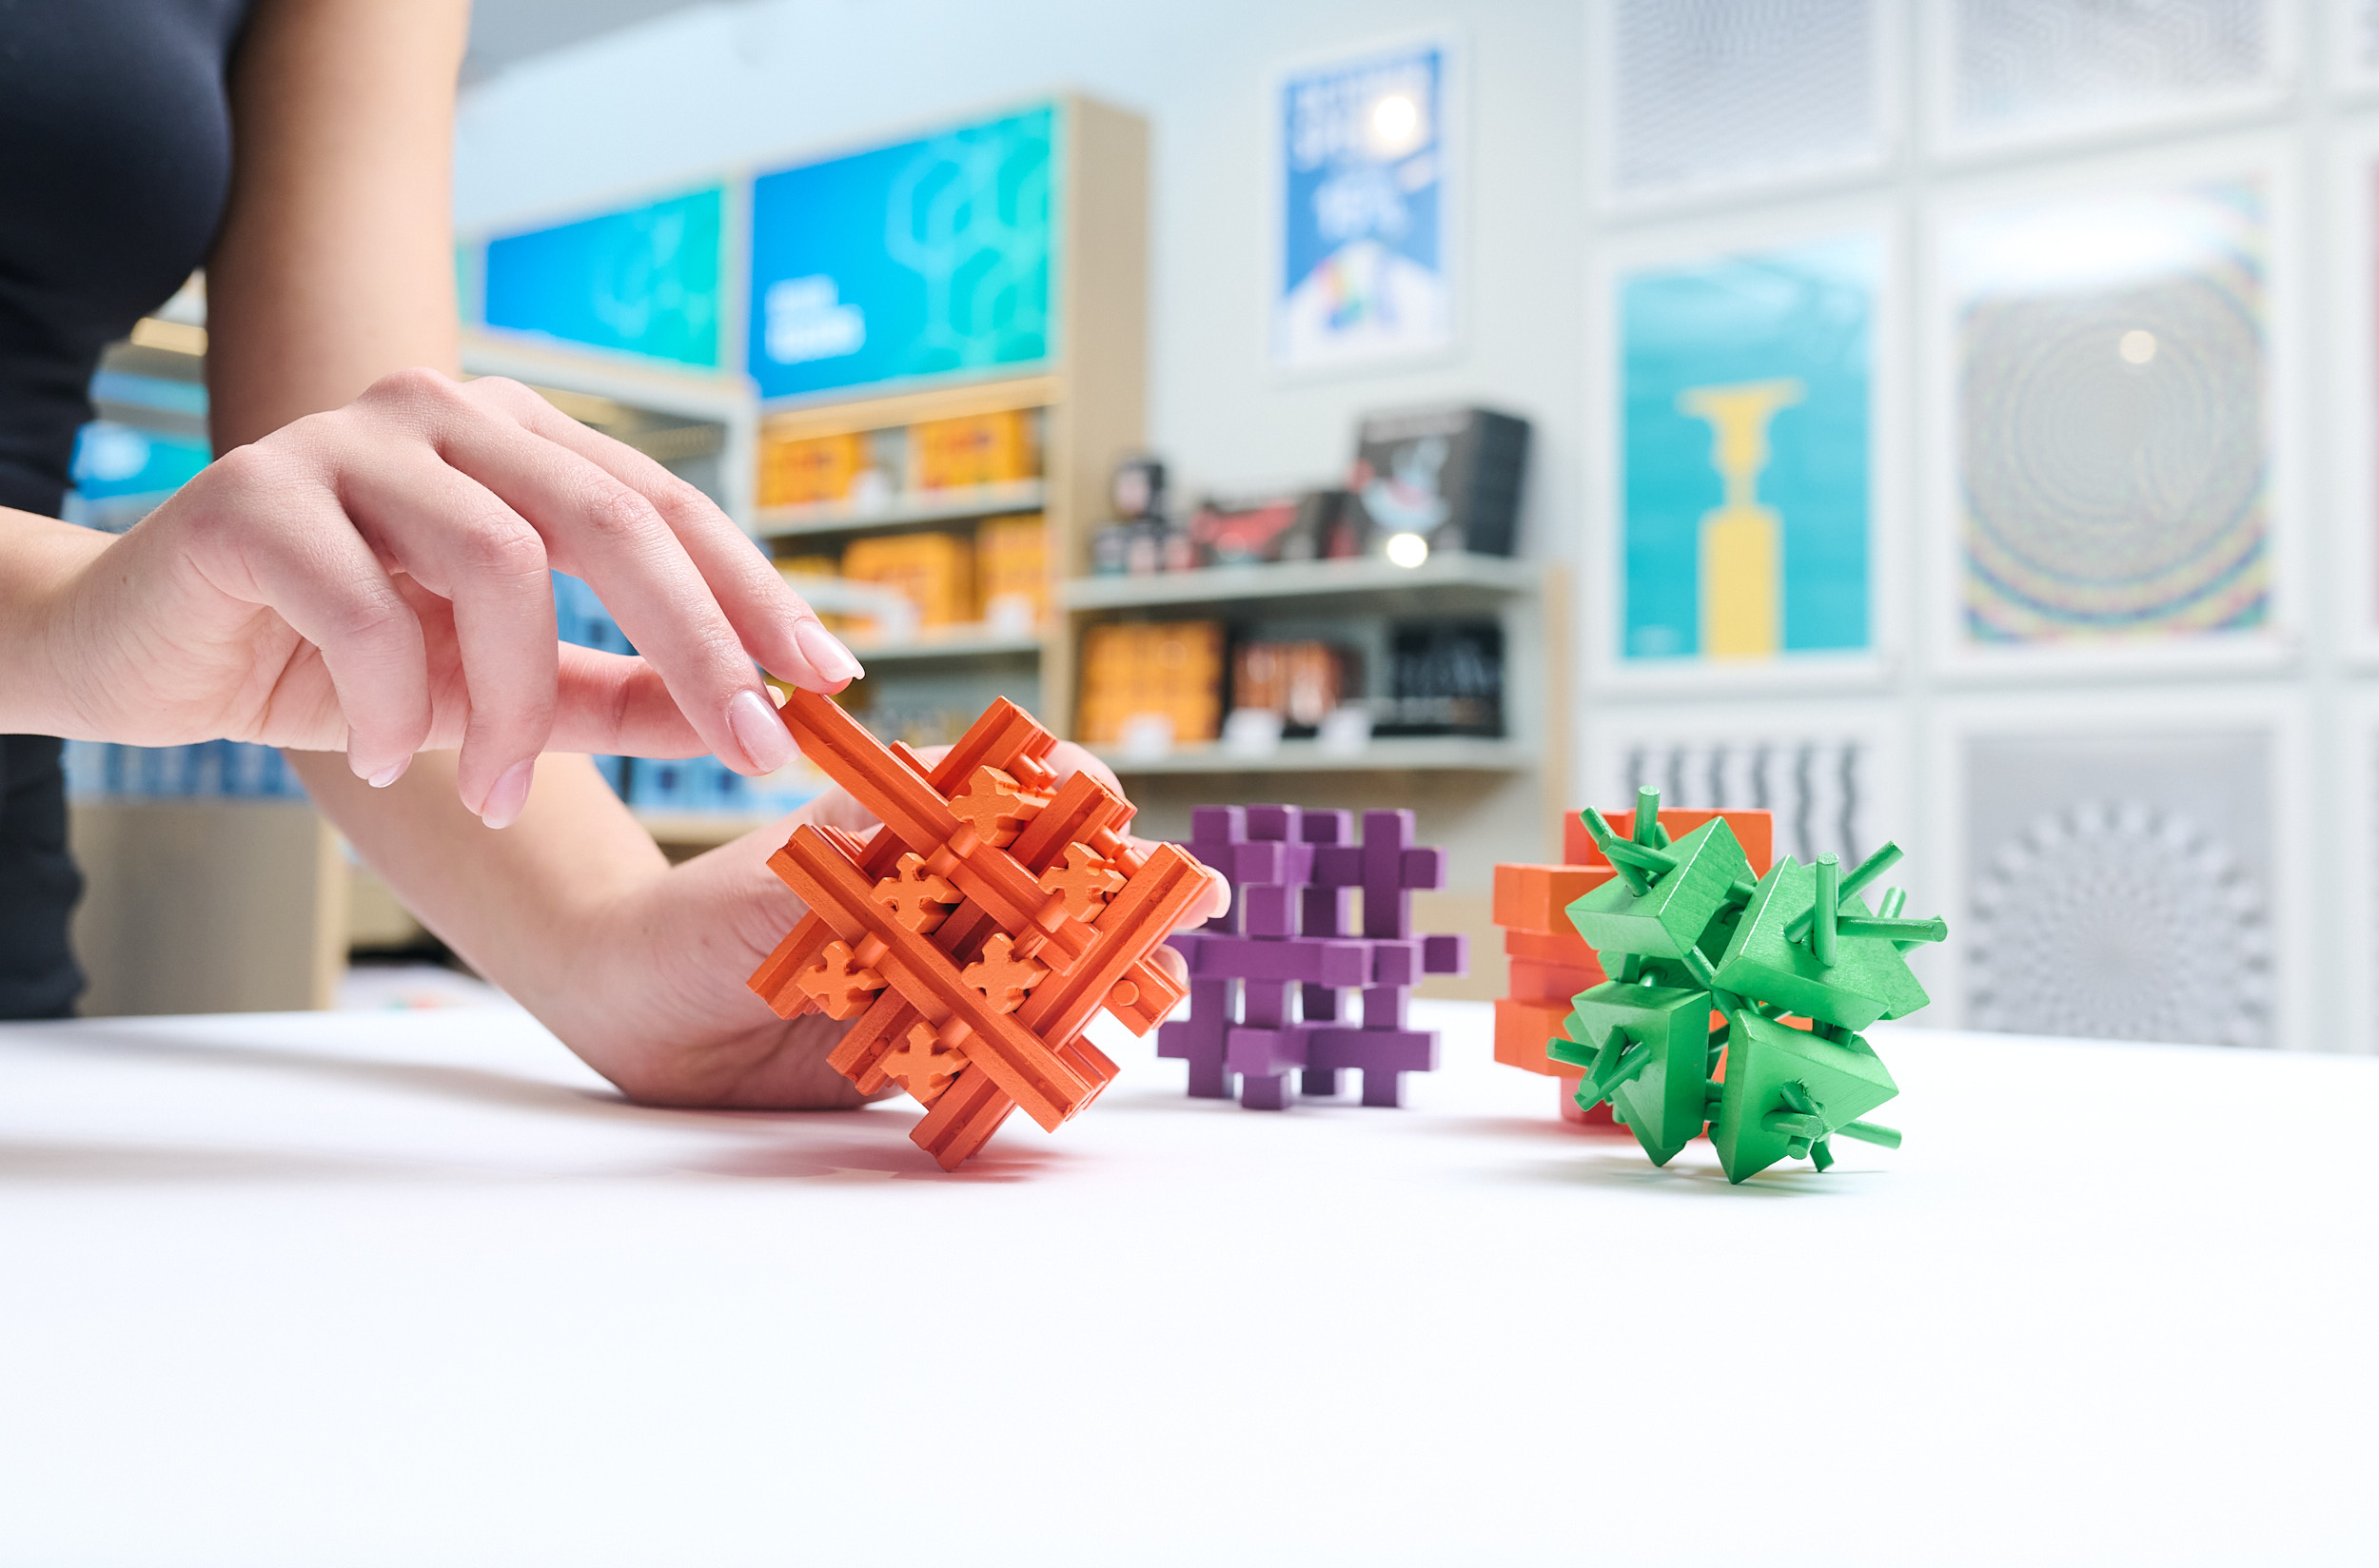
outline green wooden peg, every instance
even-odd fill
[[[1832,968],[1837,960],[1837,942],[1839,903],[1839,864],[1838,855],[1828,853],[1819,856],[1815,866],[1816,883],[1809,935],[1812,953],[1820,967]]]
[[[1910,946],[1945,940],[1948,933],[1945,918],[1936,916],[1929,920],[1866,917],[1842,915],[1835,923],[1839,935],[1880,938],[1893,941],[1903,950]]]
[[[1887,842],[1840,880],[1838,890],[1838,902],[1855,896],[1902,857],[1902,852],[1895,843]],[[1814,905],[1812,910],[1797,917],[1786,929],[1786,940],[1798,942],[1806,936],[1815,913]]]
[[[1898,1130],[1883,1126],[1855,1119],[1835,1129],[1839,1135],[1891,1149],[1897,1149],[1902,1146],[1903,1136]]]
[[[1620,839],[1597,809],[1588,806],[1581,814],[1581,819],[1599,848],[1611,862],[1625,884],[1639,896],[1649,892],[1650,885],[1642,871],[1611,852]]]
[[[1905,890],[1896,887],[1886,891],[1879,903],[1878,910],[1878,916],[1887,919],[1898,918],[1906,904],[1907,895]]]
[[[1603,848],[1615,865],[1623,864],[1632,865],[1655,877],[1676,869],[1680,863],[1677,857],[1665,851],[1638,845],[1623,839],[1616,839]]]
[[[1641,787],[1638,794],[1632,834],[1634,844],[1655,850],[1663,850],[1669,847],[1672,838],[1659,822],[1660,794],[1656,788]]]

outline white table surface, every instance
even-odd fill
[[[1783,1168],[1730,1188],[1702,1145],[1657,1171],[1630,1142],[1563,1127],[1550,1083],[1491,1064],[1484,1005],[1417,1006],[1447,1037],[1445,1069],[1411,1081],[1405,1111],[1308,1105],[1277,1116],[1183,1097],[1182,1066],[1123,1042],[1123,1079],[1055,1136],[1016,1119],[955,1179],[913,1149],[907,1103],[840,1115],[702,1114],[628,1107],[517,1011],[285,1015],[0,1027],[0,1564],[1427,1563],[2372,1563],[2379,1560],[2372,1130],[2379,1127],[2379,1061],[1883,1031],[1877,1042],[1905,1091],[1877,1117],[1908,1132],[1900,1152],[1841,1143],[1834,1172]]]

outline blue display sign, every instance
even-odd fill
[[[1274,363],[1293,370],[1359,363],[1443,350],[1453,343],[1454,314],[1448,235],[1449,138],[1449,45],[1435,40],[1378,50],[1284,76],[1277,105],[1283,205],[1273,322]]]
[[[898,145],[763,175],[754,186],[748,366],[763,399],[813,394],[913,379],[1011,371],[1045,361],[1050,355],[1054,109],[1044,107]]]
[[[719,366],[722,188],[714,187],[546,229],[492,240],[485,248],[482,317],[486,325],[707,369]]]

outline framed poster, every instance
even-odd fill
[[[1455,44],[1449,34],[1434,33],[1357,49],[1280,72],[1272,95],[1274,213],[1278,225],[1269,293],[1273,364],[1285,371],[1324,371],[1442,354],[1456,343],[1455,195],[1458,189],[1460,102]]]
[[[1889,839],[1911,851],[1908,876],[1926,870],[1906,792],[1905,715],[1896,703],[1835,699],[1796,703],[1599,703],[1583,716],[1580,771],[1586,799],[1610,806],[1631,802],[1642,786],[1660,789],[1664,805],[1691,809],[1765,809],[1775,813],[1775,851],[1810,865],[1820,853],[1835,853],[1850,867]],[[1920,904],[1926,889],[1910,887]]]
[[[2330,213],[2333,214],[2335,268],[2329,320],[2335,323],[2332,394],[2340,415],[2334,455],[2340,525],[2329,533],[2342,547],[2330,571],[2342,646],[2350,658],[2365,666],[2379,665],[2379,120],[2342,125],[2335,147]]]
[[[1605,207],[1633,209],[1758,186],[1764,193],[1784,185],[1874,170],[1886,160],[1895,143],[1904,8],[1895,0],[1805,0],[1785,8],[1761,0],[1710,0],[1685,7],[1669,0],[1595,0],[1588,11],[1586,73],[1596,190]]]
[[[2284,569],[2292,517],[2291,264],[2280,241],[2293,202],[2278,158],[2260,143],[2224,156],[2133,161],[1985,189],[1952,201],[1936,213],[1932,350],[1944,419],[1936,528],[1937,654],[1951,674],[2064,667],[2105,674],[2273,661],[2287,656],[2293,595]]]
[[[2367,91],[2379,87],[2379,0],[2330,0],[2328,22],[2331,74],[2335,86],[2346,91]]]
[[[1937,707],[1930,762],[1938,824],[1928,833],[1951,876],[1943,907],[1951,927],[1945,1023],[2005,1032],[2245,1047],[2307,1046],[2322,1011],[2310,942],[2319,934],[2306,899],[2305,708],[2296,689],[2246,687],[1968,699]]]
[[[2337,704],[2338,722],[2330,729],[2336,765],[2323,771],[2337,783],[2338,796],[2324,804],[2325,819],[2338,830],[2324,835],[2322,867],[2336,880],[2330,892],[2335,917],[2327,923],[2334,947],[2324,957],[2328,971],[2342,977],[2346,993],[2335,999],[2337,1025],[2319,1038],[2318,1049],[2379,1055],[2379,964],[2371,960],[2379,951],[2379,685],[2364,681],[2350,686]]]
[[[1925,81],[1933,147],[1946,153],[1983,152],[2146,128],[2168,128],[2251,112],[2275,103],[2292,87],[2296,58],[2296,5],[2287,0],[2159,0],[2153,4],[2074,4],[2073,0],[1932,0]]]
[[[1052,265],[1058,161],[1058,111],[1043,105],[889,146],[758,175],[753,185],[748,368],[764,402],[911,382],[1024,373],[1048,362],[1053,350]]]
[[[481,319],[486,326],[707,370],[720,368],[722,343],[721,265],[724,188],[714,186],[546,228],[491,239],[484,247],[478,293]]]
[[[1602,276],[1604,343],[1592,428],[1602,435],[1611,572],[1588,575],[1606,581],[1597,674],[1619,682],[1871,682],[1879,673],[1878,510],[1897,441],[1879,416],[1903,402],[1886,391],[1895,362],[1883,301],[1896,264],[1884,223],[1864,214],[1858,220],[1785,234],[1673,237],[1658,248],[1622,247]]]

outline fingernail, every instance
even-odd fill
[[[838,683],[859,678],[864,676],[864,668],[843,644],[816,620],[803,620],[797,624],[795,636],[800,650],[823,679]]]
[[[373,789],[385,789],[395,782],[408,770],[411,759],[409,755],[402,758],[377,774],[370,775],[367,781]]]
[[[792,759],[796,747],[781,717],[760,694],[747,689],[737,694],[729,702],[728,718],[730,729],[755,767],[763,774],[777,771]]]
[[[523,759],[503,773],[489,791],[481,813],[483,823],[492,830],[501,830],[510,826],[518,819],[527,800],[533,776],[533,760]]]

